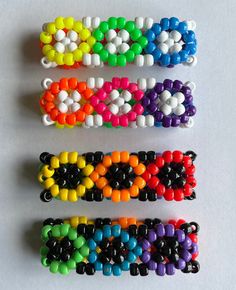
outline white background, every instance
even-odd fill
[[[206,1],[202,0],[194,1],[181,0],[177,1],[121,1],[89,1],[22,1],[0,0],[1,33],[0,54],[0,83],[1,91],[0,112],[1,130],[0,173],[1,195],[0,242],[1,247],[0,286],[1,290],[56,289],[138,289],[187,289],[227,290],[236,289],[235,254],[236,250],[235,177],[235,91],[233,87],[235,80],[236,51],[235,30],[236,1]],[[172,277],[159,277],[152,273],[146,277],[131,277],[126,273],[119,278],[113,277],[108,278],[98,274],[92,277],[79,276],[72,272],[69,276],[52,275],[46,268],[41,267],[38,251],[40,244],[40,222],[47,217],[67,217],[73,215],[87,215],[91,217],[107,216],[114,217],[122,216],[151,217],[159,217],[163,219],[182,217],[190,221],[197,221],[201,226],[200,237],[200,255],[201,271],[196,275],[178,273]],[[190,202],[165,202],[147,203],[135,202],[114,204],[110,202],[96,203],[79,202],[74,204],[53,201],[47,204],[40,202],[39,195],[41,189],[37,182],[38,156],[43,151],[58,153],[64,150],[82,152],[100,150],[108,151],[125,149],[133,151],[138,150],[152,150],[161,151],[168,149],[194,150],[199,154],[196,162],[198,183],[197,192],[197,200]],[[198,65],[192,69],[180,65],[173,69],[155,67],[142,69],[131,65],[127,68],[81,69],[68,71],[58,70],[45,70],[38,64],[41,56],[38,41],[41,25],[59,15],[76,17],[78,20],[84,16],[99,16],[103,19],[113,16],[124,16],[131,20],[136,16],[151,16],[157,22],[163,17],[177,16],[181,19],[193,19],[197,21],[198,55]],[[82,80],[90,76],[100,76],[109,79],[113,76],[127,76],[134,80],[140,77],[155,77],[162,82],[166,78],[194,81],[197,85],[194,98],[198,110],[195,120],[195,126],[191,129],[163,129],[155,128],[134,130],[130,129],[116,130],[103,128],[86,130],[77,128],[58,131],[55,127],[46,128],[41,125],[38,101],[41,90],[40,81],[47,76],[56,80],[63,76],[75,76]]]

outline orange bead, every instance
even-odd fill
[[[55,97],[50,91],[46,91],[44,95],[43,96],[44,99],[48,102],[53,102],[55,98]]]
[[[139,187],[137,185],[133,184],[129,189],[130,195],[132,197],[137,197],[139,193]]]
[[[129,160],[129,152],[127,151],[124,151],[120,152],[120,162],[125,163],[127,163]]]
[[[125,189],[122,189],[121,192],[121,201],[126,202],[128,202],[130,199],[130,194],[129,190]]]
[[[112,224],[110,225],[114,226],[112,225],[117,225],[118,223],[118,221],[114,220],[112,220]]]
[[[141,175],[145,172],[146,168],[144,164],[140,163],[139,165],[134,168],[134,171],[136,175]]]
[[[74,114],[69,114],[68,116],[67,114],[66,120],[67,124],[73,126],[76,124],[76,115]]]
[[[50,92],[51,90],[52,94],[58,94],[60,90],[59,85],[59,83],[55,82],[53,82],[50,87]]]
[[[96,186],[100,189],[103,189],[107,184],[108,182],[106,178],[104,177],[99,178],[96,182]]]
[[[138,189],[143,189],[145,187],[146,183],[144,179],[142,177],[138,176],[137,176],[134,181],[134,184],[138,186],[140,188]]]
[[[55,104],[52,102],[47,102],[45,106],[45,111],[48,113],[50,113],[51,110],[55,108]]]
[[[131,218],[133,217],[129,218],[128,219],[128,226],[131,225],[136,225],[137,221],[136,218]]]
[[[118,221],[121,226],[121,228],[125,229],[126,228],[128,227],[128,221],[127,217],[120,217],[118,220]]]
[[[111,198],[113,202],[120,202],[120,190],[113,190],[112,193]]]
[[[103,193],[104,197],[109,198],[111,197],[112,193],[112,188],[108,185],[106,185],[103,189]]]
[[[107,172],[107,168],[101,163],[99,163],[96,167],[96,171],[100,174],[98,175],[104,176]]]
[[[86,116],[85,112],[81,111],[83,110],[78,110],[76,113],[76,118],[78,122],[83,122],[84,121]]]
[[[112,161],[111,156],[107,155],[106,154],[103,158],[103,165],[106,167],[110,167],[112,165]]]
[[[89,178],[90,177],[93,182],[95,182],[99,179],[99,175],[98,172],[94,171],[90,174]]]
[[[78,82],[76,78],[70,78],[68,81],[69,88],[74,90],[75,89],[76,89]]]
[[[86,90],[87,86],[86,82],[79,82],[77,86],[79,93],[82,93]]]
[[[92,114],[94,110],[93,106],[87,103],[83,106],[83,110],[87,115],[91,115]]]
[[[120,152],[118,151],[113,151],[111,155],[112,162],[115,163],[119,163],[120,161]]]
[[[83,95],[84,99],[88,100],[89,99],[94,95],[94,93],[92,89],[88,88],[86,88],[86,89],[83,93]]]
[[[138,167],[139,162],[138,157],[135,155],[131,155],[129,159],[129,163],[131,167],[132,166],[134,169],[137,165]]]
[[[52,109],[50,112],[50,116],[51,120],[56,121],[57,117],[59,113],[58,109],[56,108]]]
[[[67,78],[61,78],[60,81],[59,86],[60,84],[60,90],[64,90],[67,91],[69,89],[68,80]]]
[[[64,113],[60,113],[57,118],[58,123],[62,125],[64,125],[66,122],[66,116],[68,116]]]

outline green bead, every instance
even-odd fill
[[[133,43],[131,46],[131,50],[133,51],[135,55],[137,55],[141,54],[142,50],[142,49],[141,45],[137,43]]]
[[[137,40],[139,44],[140,44],[142,48],[145,48],[147,46],[148,42],[147,38],[144,36],[142,36]]]
[[[52,235],[53,237],[57,237],[57,238],[61,237],[60,226],[61,225],[54,225],[52,228]]]
[[[126,59],[126,61],[130,63],[134,61],[135,56],[135,52],[134,54],[133,50],[129,49],[131,50],[129,50],[125,53]]]
[[[102,33],[106,33],[109,29],[109,24],[105,21],[104,21],[100,23],[99,28],[100,29]]]
[[[77,231],[75,230],[76,229],[70,228],[68,234],[68,238],[71,240],[75,240],[76,239],[78,235],[77,236]]]
[[[119,29],[123,29],[126,23],[126,18],[122,17],[118,17],[117,20],[117,28]]]
[[[116,66],[117,64],[117,55],[113,54],[114,55],[110,54],[109,53],[108,60],[108,64],[111,66]]]
[[[87,245],[83,245],[80,249],[79,251],[80,253],[83,257],[87,257],[89,254],[89,247]]]
[[[60,274],[65,275],[67,275],[69,272],[69,270],[66,264],[67,263],[62,263],[59,265],[59,269],[58,269]]]
[[[42,256],[41,259],[41,263],[44,267],[48,267],[49,266],[48,259],[44,256]]]
[[[99,42],[97,42],[93,45],[93,49],[94,53],[98,53],[103,49],[103,45]]]
[[[126,56],[124,55],[118,55],[117,58],[117,65],[122,67],[126,66]]]
[[[108,20],[109,28],[112,29],[116,29],[117,27],[117,18],[115,17],[110,17]]]
[[[135,41],[139,39],[142,35],[142,34],[141,30],[137,29],[136,27],[131,33],[130,36],[133,41]]]
[[[104,35],[102,31],[100,29],[96,29],[93,33],[93,35],[97,41],[102,41],[104,39]]]
[[[86,241],[84,237],[83,236],[79,236],[78,238],[74,240],[73,244],[75,248],[79,249],[84,245]]]
[[[40,255],[42,256],[46,256],[49,250],[48,247],[46,247],[42,246],[40,249]]]
[[[41,232],[42,236],[44,239],[48,238],[48,234],[51,230],[52,228],[53,227],[49,225],[46,225],[42,228]]]
[[[75,269],[76,268],[76,264],[75,260],[71,258],[72,259],[69,259],[66,263],[66,264],[69,270],[70,269]]]
[[[54,260],[54,261],[51,262],[49,269],[51,273],[57,273],[58,271],[59,266],[59,262]]]
[[[133,99],[131,99],[128,103],[132,106],[137,102]]]
[[[105,121],[103,125],[108,128],[113,128],[112,124],[107,122],[106,123]]]
[[[127,21],[125,25],[125,29],[130,33],[135,29],[135,25],[134,21]]]
[[[109,53],[108,52],[106,49],[102,49],[99,53],[100,57],[103,62],[106,62],[108,58]]]
[[[73,255],[73,260],[77,263],[81,263],[79,262],[83,261],[84,257],[82,256],[78,250],[76,251],[75,251]]]
[[[60,227],[61,236],[67,236],[70,228],[71,227],[70,224],[62,224]]]

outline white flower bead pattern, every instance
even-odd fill
[[[180,92],[178,92],[173,95],[168,91],[166,90],[164,90],[160,95],[159,99],[157,104],[161,112],[166,116],[173,114],[174,114],[177,116],[179,116],[185,113],[185,107],[182,103],[184,102],[185,98],[184,94]]]
[[[176,30],[172,30],[171,32],[163,31],[160,33],[156,39],[156,43],[158,48],[162,51],[162,53],[166,54],[168,53],[173,54],[174,52],[178,52],[182,50],[182,45],[183,45],[181,33]]]
[[[77,32],[73,30],[68,31],[67,34],[62,30],[58,30],[55,34],[54,39],[55,37],[56,42],[54,45],[55,50],[60,53],[68,52],[72,52],[77,49],[77,48],[81,41]]]
[[[61,90],[58,95],[57,98],[57,106],[58,110],[62,113],[73,112],[73,113],[79,110],[81,106],[80,105],[81,96],[79,92],[75,90],[76,91],[72,91],[68,94],[66,91],[62,90]]]

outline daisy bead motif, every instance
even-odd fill
[[[160,95],[160,97],[158,101],[158,106],[165,116],[171,115],[173,113],[178,116],[179,116],[185,113],[185,108],[183,104],[182,103],[184,102],[185,98],[183,94],[184,93],[178,92],[173,95],[167,90],[164,90]]]

